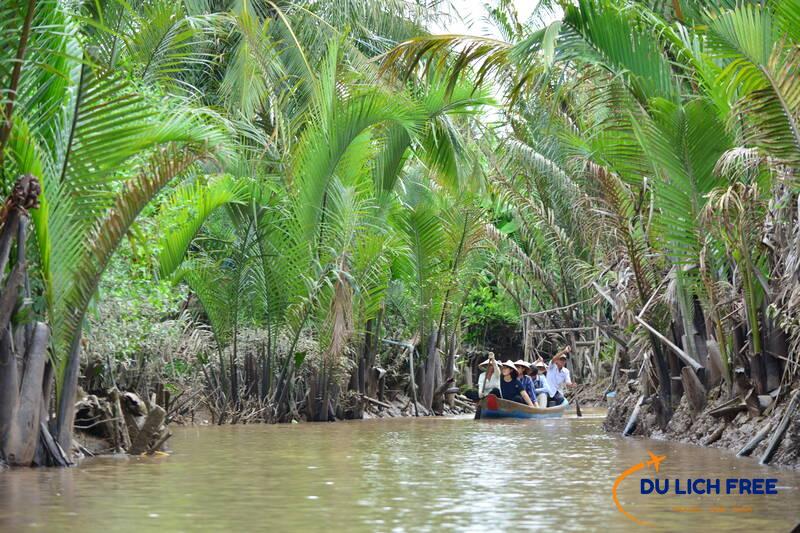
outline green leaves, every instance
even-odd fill
[[[207,218],[219,207],[232,203],[243,203],[249,198],[250,183],[224,176],[207,182],[199,179],[175,190],[161,209],[165,211],[163,224],[164,232],[161,242],[161,252],[159,256],[159,267],[162,278],[168,276],[176,270],[182,261],[191,242]]]
[[[656,209],[655,226],[659,245],[669,257],[672,263],[697,265],[705,239],[700,222],[700,216],[710,191],[727,183],[726,179],[715,174],[715,165],[719,159],[732,145],[724,125],[719,121],[712,105],[704,99],[698,99],[681,106],[665,101],[653,101],[652,118],[640,128],[640,139],[647,155],[656,170],[654,193]]]
[[[406,100],[379,90],[370,90],[340,99],[335,94],[335,84],[329,83],[316,97],[315,111],[300,141],[293,157],[293,180],[305,206],[302,221],[307,238],[311,238],[317,227],[326,190],[346,152],[352,143],[369,129],[382,124],[396,124],[413,137],[421,123],[422,111]]]
[[[569,6],[565,11],[564,23],[572,28],[582,36],[592,51],[576,48],[574,54],[579,60],[597,63],[624,77],[634,95],[643,103],[653,97],[661,97],[674,100],[678,97],[678,88],[672,74],[669,62],[650,33],[636,26],[632,17],[616,2],[604,0],[581,0],[577,6]]]
[[[770,10],[761,6],[747,3],[731,10],[725,10],[709,16],[709,43],[720,57],[725,57],[731,59],[745,62],[754,66],[765,65],[768,61],[777,36]],[[739,69],[741,65],[733,67]]]
[[[719,77],[720,82],[726,84],[730,100],[735,102],[730,119],[732,129],[737,127],[740,120],[744,119],[743,142],[758,147],[771,156],[790,164],[798,164],[800,160],[800,126],[797,121],[800,114],[800,91],[797,80],[800,69],[800,54],[797,49],[797,43],[787,43],[787,36],[780,34],[777,26],[785,26],[791,18],[791,3],[778,2],[779,22],[776,26],[773,14],[769,8],[747,4],[711,16],[709,23],[709,42],[717,57],[729,61]]]

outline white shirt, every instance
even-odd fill
[[[558,367],[555,364],[551,362],[548,368],[547,374],[546,376],[551,389],[554,391],[558,390],[563,392],[561,385],[564,384],[571,384],[570,371],[565,367],[559,371]]]
[[[478,393],[481,397],[488,393],[495,388],[500,389],[500,373],[499,369],[496,365],[494,372],[491,377],[487,382],[486,377],[486,372],[480,373],[478,381]]]

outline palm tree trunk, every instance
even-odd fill
[[[72,438],[75,410],[75,401],[77,392],[80,363],[80,353],[83,325],[85,312],[82,311],[79,322],[81,325],[75,335],[68,356],[67,363],[58,388],[58,400],[56,424],[57,430],[56,441],[68,455],[72,445]]]
[[[240,407],[240,403],[238,393],[238,383],[237,366],[236,362],[237,358],[238,340],[238,320],[234,324],[233,333],[232,352],[231,350],[229,367],[230,377],[230,396],[232,404],[236,410]]]

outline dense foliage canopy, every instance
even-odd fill
[[[665,419],[672,409],[671,380],[686,365],[733,384],[734,369],[741,367],[761,394],[798,375],[800,288],[797,169],[800,162],[800,1],[784,0],[758,2],[593,0],[541,2],[528,20],[520,20],[512,2],[501,0],[485,13],[495,36],[434,35],[430,28],[448,26],[448,6],[407,0],[286,1],[251,0],[9,1],[0,10],[0,65],[4,123],[0,132],[0,178],[7,193],[22,174],[35,175],[41,185],[40,207],[31,211],[34,236],[27,252],[34,269],[25,308],[51,325],[62,445],[67,446],[84,329],[108,387],[134,362],[141,380],[144,365],[155,362],[159,377],[181,387],[187,371],[203,381],[210,407],[222,420],[250,409],[269,421],[300,416],[325,421],[345,389],[374,394],[374,368],[389,365],[382,339],[406,344],[401,359],[415,352],[422,405],[435,406],[468,345],[491,343],[491,331],[521,331],[518,357],[534,358],[565,342],[581,348],[571,363],[579,377],[600,377],[602,358],[640,370],[658,390]],[[161,334],[193,339],[154,347],[155,329],[121,328],[137,320],[173,324]]]

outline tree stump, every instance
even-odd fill
[[[140,432],[136,436],[128,452],[130,455],[139,455],[145,452],[149,449],[150,442],[156,437],[165,418],[166,413],[162,407],[154,404],[146,416],[145,421]]]
[[[690,367],[683,367],[681,370],[681,378],[684,390],[693,411],[699,412],[705,407],[707,399],[706,395],[706,391],[700,380],[695,373]]]

